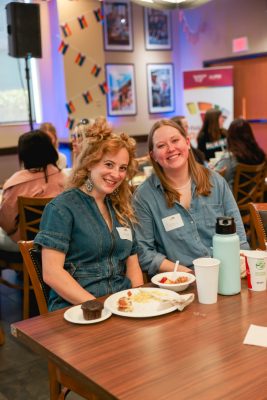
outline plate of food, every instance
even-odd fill
[[[178,293],[164,289],[158,288],[133,288],[113,294],[105,300],[104,307],[114,314],[125,317],[140,318],[152,317],[162,315],[177,310],[177,305],[181,297]]]
[[[64,317],[67,321],[78,324],[91,324],[100,322],[105,320],[109,318],[112,314],[108,309],[104,307],[102,303],[96,300],[91,300],[76,306],[71,307],[64,313]]]
[[[193,274],[185,272],[177,272],[176,271],[175,276],[173,272],[163,272],[152,277],[151,281],[156,285],[162,288],[178,292],[185,290],[190,284],[194,282],[196,278]]]

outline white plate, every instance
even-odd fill
[[[66,311],[65,310],[64,317],[65,319],[70,322],[78,324],[91,324],[100,322],[105,320],[109,318],[112,314],[109,310],[105,308],[102,310],[101,317],[97,319],[89,320],[85,320],[83,316],[83,311],[82,313],[81,305],[77,305],[77,306],[72,307]]]
[[[123,312],[118,310],[118,299],[124,296],[128,297],[127,293],[130,291],[132,293],[132,297],[137,294],[144,293],[151,294],[160,298],[173,300],[174,299],[179,299],[180,296],[175,292],[164,289],[156,288],[137,288],[126,290],[113,294],[105,300],[104,304],[105,308],[106,308],[114,314],[125,317],[141,318],[152,317],[162,315],[177,310],[177,305],[171,305],[167,302],[162,302],[157,300],[151,299],[145,303],[140,303],[132,300],[133,306],[133,311],[129,312]]]

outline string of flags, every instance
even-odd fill
[[[81,96],[86,104],[90,104],[93,100],[93,95],[92,97],[91,91],[87,90],[88,91],[83,92],[82,94],[74,96],[67,104],[66,102],[66,107],[68,114],[71,114],[75,112],[76,110],[76,108],[73,101]],[[89,89],[91,90],[95,87],[98,86],[98,87],[103,95],[105,95],[107,94],[109,90],[106,81],[103,82],[103,83],[96,85],[93,86]]]
[[[91,58],[89,54],[84,54],[78,49],[72,46],[68,41],[68,40],[75,30],[74,22],[77,23],[80,29],[84,30],[88,28],[90,24],[90,21],[87,16],[93,12],[96,22],[101,23],[103,22],[104,18],[101,8],[97,8],[86,12],[79,16],[68,20],[60,24],[61,36],[58,51],[60,53],[64,56],[70,52],[70,55],[74,53],[73,61],[78,67],[82,67],[89,62],[91,63],[90,70],[89,68],[90,73],[93,77],[97,78],[102,70],[101,66],[96,63],[94,59]],[[87,105],[91,104],[94,100],[92,92],[96,87],[100,91],[102,95],[106,95],[108,92],[108,86],[105,81],[101,83],[95,84],[77,95],[72,97],[65,105],[68,115],[65,127],[72,131],[75,125],[75,120],[74,116],[76,111],[77,105],[75,99],[82,98],[83,102]]]
[[[85,15],[90,13],[92,11],[88,11],[79,17],[69,20],[60,26],[62,33],[65,38],[70,36],[72,35],[72,31],[70,27],[69,23],[74,20],[77,20],[79,26],[81,30],[88,28],[88,23],[86,18]],[[93,10],[93,13],[97,22],[101,22],[102,23],[104,19],[104,16],[102,12],[101,8],[100,8]]]

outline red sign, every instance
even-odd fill
[[[223,68],[210,68],[192,71],[186,71],[183,73],[184,77],[184,89],[187,89],[201,87],[218,87],[233,86],[233,68],[231,67],[227,68]]]

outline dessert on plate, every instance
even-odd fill
[[[83,312],[84,319],[87,320],[92,320],[96,319],[101,318],[101,314],[104,307],[102,303],[96,300],[89,300],[83,303],[82,302],[81,308]]]

